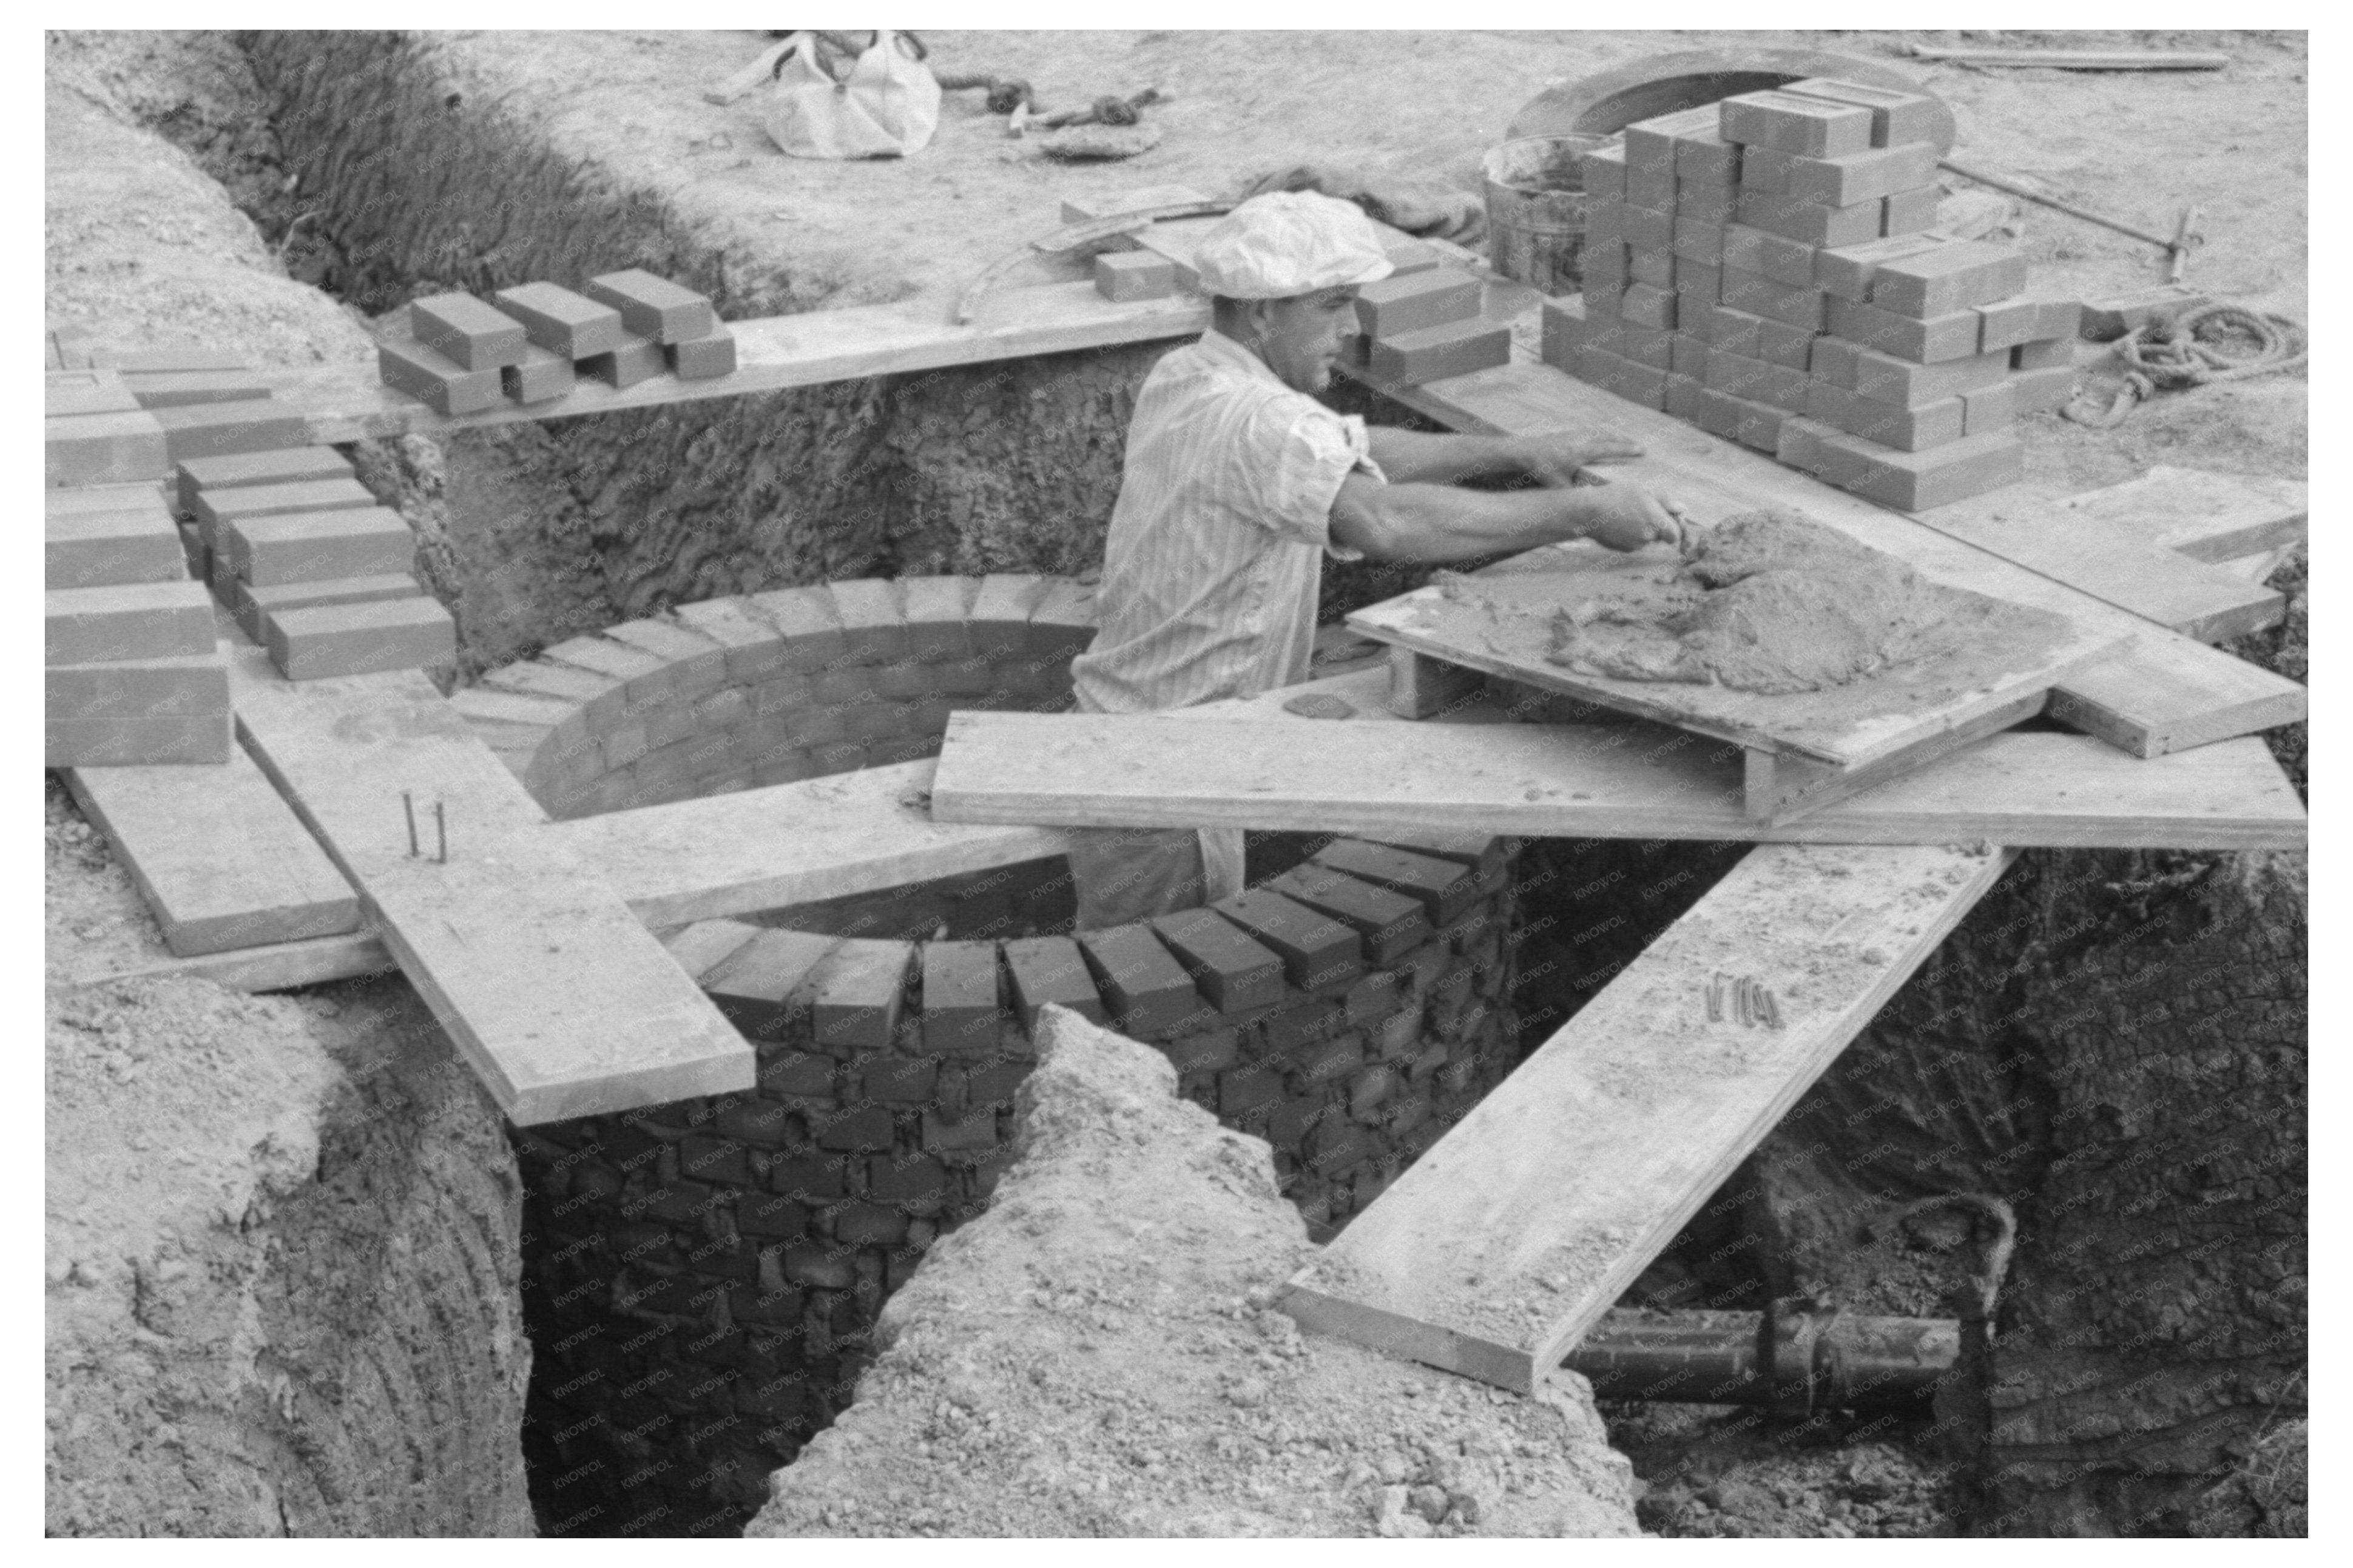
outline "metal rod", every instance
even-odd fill
[[[413,858],[418,856],[420,853],[416,818],[413,806],[413,800],[409,791],[404,790],[401,797],[406,820],[409,842],[409,856]]]
[[[443,802],[437,800],[434,809],[438,843],[437,860],[440,863],[447,863],[447,852],[446,819]]]
[[[2177,227],[2175,239],[2170,250],[2167,270],[2167,282],[2179,284],[2186,264],[2192,229],[2198,212],[2197,205],[2191,204],[2184,208]]]
[[[2138,239],[2173,254],[2181,248],[2174,242],[2031,190],[2013,183],[1959,165],[1947,159],[1941,159],[1938,165],[1963,177]]]

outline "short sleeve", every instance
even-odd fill
[[[1365,424],[1359,416],[1341,416],[1304,397],[1271,403],[1265,412],[1262,435],[1272,436],[1272,470],[1266,487],[1264,521],[1271,530],[1294,541],[1314,545],[1340,561],[1360,559],[1361,553],[1335,544],[1328,533],[1331,510],[1342,483],[1352,471],[1365,471],[1377,480],[1386,481],[1371,459]],[[1283,422],[1279,437],[1268,425]]]

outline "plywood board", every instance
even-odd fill
[[[159,924],[172,953],[191,956],[355,932],[361,925],[357,895],[246,753],[233,747],[227,760],[193,781],[185,767],[90,768],[65,769],[65,782],[88,819],[104,833]]]
[[[1571,429],[1614,431],[1641,442],[1646,456],[1606,471],[1666,493],[1705,525],[1760,506],[1787,506],[1905,560],[1934,580],[2069,615],[2087,633],[2105,631],[2132,639],[2113,654],[2068,677],[2054,693],[2052,712],[2067,698],[2089,731],[2142,756],[2304,720],[2308,694],[2298,684],[2045,577],[1934,527],[1943,509],[1906,518],[1659,412],[1638,406],[1535,361],[1524,346],[1514,364],[1418,387],[1384,387],[1356,366],[1341,370],[1451,429],[1502,434]]]
[[[1956,849],[1776,846],[1755,850],[1408,1171],[1292,1281],[1280,1305],[1304,1327],[1528,1393],[1567,1354],[1997,878],[2015,852],[1978,854]],[[1704,996],[1712,976],[1749,975],[1775,993],[1780,1028],[1707,1022]]]
[[[1352,833],[1379,838],[1437,828],[1535,836],[1885,844],[1974,842],[2055,847],[2303,848],[2307,813],[2266,747],[2253,736],[2153,761],[2137,760],[2087,736],[2046,731],[2004,733],[1959,748],[1927,766],[1778,827],[1749,821],[1742,809],[1743,761],[1737,753],[1646,722],[1605,726],[1326,723],[1281,716],[1215,719],[969,712],[952,715],[932,788],[933,812],[940,821],[1082,827],[1224,827]]]
[[[1087,281],[1008,289],[987,296],[977,319],[966,326],[953,324],[949,299],[927,296],[900,302],[725,323],[736,344],[737,369],[723,376],[687,380],[661,374],[623,389],[585,380],[562,397],[529,405],[509,404],[475,414],[447,417],[381,385],[374,360],[267,373],[276,397],[299,406],[309,418],[308,440],[314,444],[658,407],[696,400],[1197,334],[1210,323],[1207,302],[1183,297],[1123,303],[1106,301]]]
[[[596,871],[545,832],[545,815],[426,677],[416,672],[290,683],[277,677],[259,651],[241,647],[234,656],[238,733],[259,763],[361,892],[373,925],[508,1115],[525,1125],[752,1086],[753,1054]],[[424,855],[413,855],[401,799],[404,789],[419,803]],[[438,863],[431,807],[438,800],[447,811],[450,859]]]

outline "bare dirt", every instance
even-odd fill
[[[1163,1054],[1049,1008],[1038,1067],[1019,1090],[1019,1151],[987,1213],[942,1239],[881,1313],[878,1360],[861,1378],[854,1404],[774,1479],[774,1498],[746,1535],[1545,1536],[1634,1534],[1628,1468],[1605,1445],[1580,1379],[1531,1401],[1335,1340],[1306,1337],[1272,1304],[1286,1278],[1315,1255],[1298,1213],[1278,1194],[1269,1148],[1176,1097],[1176,1074]]]

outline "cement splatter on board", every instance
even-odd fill
[[[1758,512],[1734,516],[1703,536],[1688,561],[1617,577],[1608,589],[1555,610],[1546,661],[1576,673],[1624,679],[1708,684],[1768,694],[1814,692],[1985,647],[2012,648],[2068,634],[2063,618],[1926,581],[1904,562],[1788,512]]]

